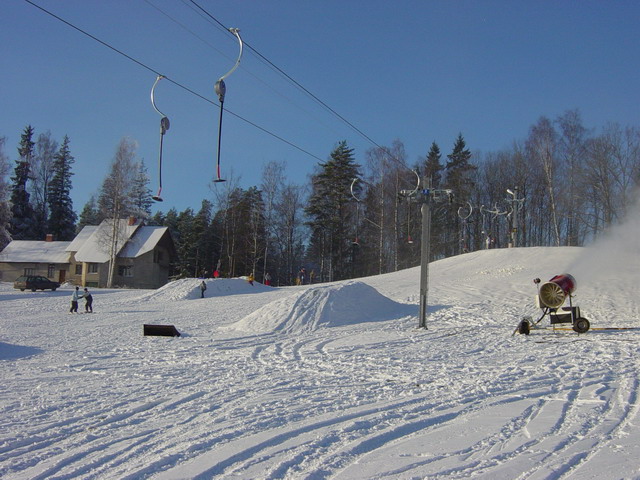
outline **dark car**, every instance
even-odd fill
[[[21,276],[16,279],[14,283],[14,288],[23,291],[26,289],[30,289],[32,291],[50,289],[54,292],[60,285],[60,283],[52,281],[45,277],[39,276]]]

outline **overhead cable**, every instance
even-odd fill
[[[24,0],[24,1],[68,26],[115,52],[158,76],[161,76],[169,82],[195,96],[217,107],[221,107],[216,102],[196,92],[190,88],[162,74],[153,68],[142,62],[77,26],[44,8],[30,0]],[[287,140],[280,136],[228,109],[224,109],[231,115],[251,126],[284,143],[317,160],[324,163],[324,160],[318,156]]]

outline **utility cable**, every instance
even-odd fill
[[[23,0],[27,3],[97,42],[158,76],[161,76],[169,82],[195,96],[217,107],[221,106],[208,98],[196,92],[190,88],[162,74],[153,68],[140,61],[79,27],[60,17],[30,0]],[[251,126],[284,143],[317,160],[324,163],[324,160],[312,153],[257,124],[228,109],[225,109],[229,114]]]
[[[283,76],[321,105],[330,112],[341,120],[364,138],[377,147],[382,148],[380,145],[359,129],[352,123],[311,92],[292,77],[259,52],[245,40],[243,44],[256,55]],[[226,26],[202,7],[194,0],[189,1],[225,30],[229,30]]]
[[[365,139],[388,155],[392,160],[402,167],[412,171],[406,164],[393,155],[391,151],[386,147],[380,145],[340,114],[289,75],[244,40],[244,45],[262,60],[304,92],[330,112],[342,121]],[[188,0],[204,14],[216,23],[223,30],[228,31],[228,29],[223,23],[201,6],[194,0]]]

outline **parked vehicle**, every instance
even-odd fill
[[[53,291],[60,287],[60,283],[48,279],[48,278],[40,276],[21,276],[16,279],[14,283],[14,288],[23,291],[26,289],[30,289],[31,291],[51,289]]]

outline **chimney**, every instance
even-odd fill
[[[48,242],[53,242],[53,234],[46,234],[46,236],[45,241]]]
[[[128,220],[128,225],[130,226],[134,226],[136,223],[136,218],[132,216],[130,216]]]

